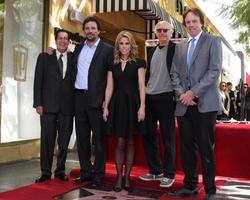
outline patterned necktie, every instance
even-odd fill
[[[62,61],[63,54],[60,54],[58,61],[59,68],[62,76],[63,78],[63,59]]]
[[[195,40],[197,39],[193,38],[190,40],[191,44],[191,45],[188,52],[187,59],[187,73],[189,74],[190,67],[193,54],[195,47]]]

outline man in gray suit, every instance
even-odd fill
[[[219,38],[206,33],[202,31],[204,23],[204,16],[198,8],[188,9],[183,17],[184,23],[190,36],[190,38],[180,43],[176,47],[171,74],[173,85],[177,98],[177,102],[175,114],[177,117],[180,134],[180,146],[182,162],[185,176],[183,188],[174,192],[169,193],[170,196],[192,196],[198,194],[197,183],[198,185],[198,176],[196,151],[198,146],[201,157],[203,179],[206,195],[205,199],[214,199],[216,191],[215,178],[215,167],[213,146],[214,144],[214,131],[216,120],[216,114],[220,107],[220,101],[218,87],[216,83],[220,73],[222,65],[222,51],[221,42]]]

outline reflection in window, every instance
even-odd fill
[[[1,1],[0,6],[0,49],[2,49],[0,56],[1,66],[2,68],[0,77],[1,77],[2,89],[1,98],[2,102],[1,113],[1,136],[0,141],[4,142],[22,139],[39,138],[39,119],[32,108],[33,94],[33,82],[36,59],[42,48],[43,24],[43,13],[44,5],[43,0],[8,0],[6,1]]]

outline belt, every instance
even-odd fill
[[[88,92],[88,90],[82,89],[77,89],[76,87],[75,91],[80,93],[84,93],[84,94]]]

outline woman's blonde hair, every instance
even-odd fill
[[[227,86],[226,82],[222,81],[219,83],[219,89],[220,89],[220,91],[222,91],[225,92]],[[224,87],[223,86],[224,86]],[[222,87],[223,87],[223,88]]]
[[[138,48],[136,44],[135,40],[133,36],[130,32],[126,31],[121,31],[117,36],[115,43],[114,54],[114,64],[118,64],[119,63],[121,58],[121,54],[119,48],[119,43],[121,38],[124,37],[128,39],[131,46],[131,48],[128,58],[130,60],[134,60],[134,62],[138,54]]]

